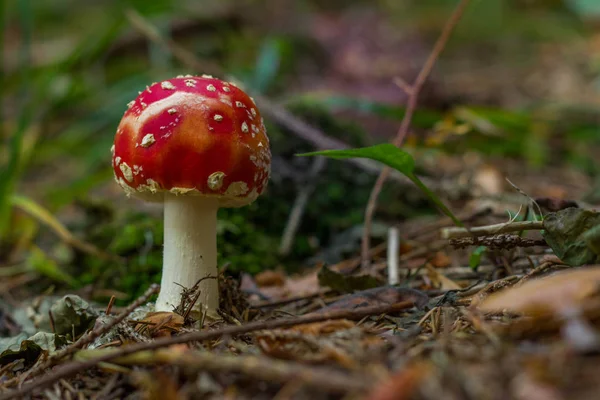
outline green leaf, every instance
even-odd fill
[[[326,150],[300,154],[297,156],[323,156],[334,159],[365,158],[375,160],[383,163],[392,168],[397,170],[410,178],[414,176],[415,162],[412,156],[408,153],[389,143],[385,143],[368,147],[354,149],[334,150]]]
[[[66,295],[55,303],[50,309],[54,322],[54,329],[57,334],[64,334],[74,341],[75,338],[70,338],[74,333],[76,337],[83,333],[93,325],[99,314],[84,300],[78,296],[74,295]]]
[[[474,249],[469,258],[469,267],[474,270],[478,270],[477,269],[481,263],[481,259],[487,248],[486,246],[478,246],[478,247]]]
[[[299,154],[297,156],[323,156],[335,159],[362,158],[371,159],[382,163],[402,173],[414,183],[418,188],[422,190],[429,199],[446,215],[451,218],[456,225],[462,227],[463,225],[460,221],[443,203],[414,173],[415,167],[415,162],[413,156],[390,143],[386,143],[367,147],[354,149],[334,150],[328,150]]]
[[[543,236],[548,244],[559,258],[566,263],[573,266],[578,266],[586,264],[600,263],[600,255],[598,252],[600,240],[600,213],[594,211],[577,208],[568,208],[545,216],[544,222],[544,227]]]
[[[64,282],[72,286],[75,286],[75,279],[66,272],[61,269],[57,262],[46,255],[43,250],[36,246],[32,246],[26,261],[26,266],[45,276],[55,280]]]
[[[0,339],[0,365],[4,365],[19,359],[23,359],[28,366],[35,362],[42,352],[51,353],[55,351],[62,346],[67,345],[66,337],[46,332],[39,332],[28,338],[26,334],[22,333],[13,337]]]

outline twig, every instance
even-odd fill
[[[300,138],[312,144],[318,150],[333,149],[346,149],[350,146],[342,141],[327,135],[319,129],[315,128],[293,114],[280,105],[273,102],[265,96],[258,93],[251,93],[261,112],[295,134]],[[129,9],[125,14],[132,26],[151,41],[156,43],[171,54],[183,64],[192,70],[218,75],[223,75],[221,68],[215,64],[200,59],[191,52],[172,40],[163,37],[157,29],[146,19],[135,10]],[[383,170],[377,163],[367,159],[355,159],[346,160],[364,171],[374,174],[379,174]],[[395,181],[406,184],[411,182],[402,175],[394,172],[392,177]]]
[[[499,234],[529,230],[543,230],[543,221],[519,221],[517,222],[512,222],[469,228],[470,229],[455,227],[449,227],[441,229],[441,237],[444,239],[453,239],[469,237],[486,236],[491,236]]]
[[[174,351],[167,349],[162,349],[152,352],[142,352],[135,355],[114,360],[118,364],[134,365],[145,364],[166,364],[184,367],[187,370],[218,372],[238,372],[251,377],[270,382],[286,383],[293,380],[319,389],[323,391],[341,393],[363,391],[368,390],[375,382],[362,374],[344,374],[331,368],[312,366],[307,366],[297,363],[269,358],[250,355],[233,356],[203,351]]]
[[[279,250],[279,255],[288,255],[291,249],[293,241],[299,225],[307,203],[311,194],[315,190],[318,179],[318,177],[326,164],[326,157],[316,157],[311,166],[311,168],[307,175],[297,196],[293,206],[284,230]]]
[[[55,382],[84,370],[94,367],[101,363],[138,352],[148,350],[152,350],[176,344],[215,339],[224,336],[232,336],[260,330],[287,327],[308,323],[337,319],[344,319],[359,320],[368,316],[392,313],[413,307],[414,303],[410,300],[389,305],[366,307],[350,310],[337,310],[320,314],[311,314],[299,317],[265,321],[259,321],[237,326],[229,326],[213,331],[199,331],[183,334],[179,336],[161,338],[149,343],[139,343],[122,347],[119,351],[101,356],[92,360],[73,362],[57,368],[39,379],[24,385],[19,390],[13,390],[0,394],[0,400],[6,400],[25,395],[36,389],[42,389]]]
[[[116,298],[114,295],[112,295],[107,306],[105,311],[105,315],[110,315],[113,306]]]
[[[526,193],[520,188],[510,180],[507,178],[504,179],[516,190],[522,195],[528,199],[536,208],[539,214],[540,218],[543,217],[543,213],[540,206],[536,201],[535,199],[534,199]]]
[[[467,237],[454,239],[450,239],[449,244],[455,248],[459,249],[471,246],[486,246],[492,249],[502,249],[507,250],[519,247],[525,247],[544,246],[548,243],[543,239],[531,239],[523,238],[517,235],[504,234],[487,237]]]
[[[160,286],[153,284],[144,294],[137,299],[122,312],[107,324],[104,324],[83,335],[76,341],[67,347],[58,351],[53,354],[43,363],[32,369],[27,373],[27,377],[32,378],[39,375],[49,368],[56,364],[59,360],[74,353],[78,350],[89,344],[102,335],[106,333],[115,326],[119,324],[137,308],[147,301],[150,297],[158,292]],[[10,387],[19,382],[19,377],[4,382],[4,387]]]
[[[409,88],[404,85],[403,90],[407,93],[408,97],[406,110],[400,126],[393,143],[396,146],[401,147],[409,129],[413,115],[418,103],[419,93],[430,74],[440,54],[446,45],[453,31],[471,0],[461,0],[448,20],[433,48],[429,56],[414,82]],[[390,167],[385,167],[381,172],[371,192],[365,211],[364,226],[361,250],[362,266],[365,270],[370,264],[369,250],[370,248],[370,236],[373,217],[377,203],[378,198],[383,186],[391,171]]]

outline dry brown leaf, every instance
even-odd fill
[[[445,268],[451,265],[451,260],[449,256],[446,253],[442,252],[436,252],[434,256],[430,261],[431,265],[436,268]]]
[[[400,400],[409,399],[413,397],[414,392],[419,386],[425,378],[431,374],[432,368],[430,364],[424,362],[420,362],[403,369],[392,375],[384,382],[378,386],[367,398],[369,400]]]
[[[155,338],[158,337],[169,336],[180,331],[184,323],[184,317],[178,314],[170,312],[152,312],[147,314],[145,318],[136,325],[135,330],[140,333],[146,333],[151,337]]]
[[[433,286],[439,289],[444,290],[458,290],[463,288],[458,284],[449,278],[444,275],[436,269],[428,262],[425,266],[427,270],[427,275],[431,281]]]
[[[272,301],[282,300],[291,297],[303,296],[318,293],[320,290],[316,269],[302,276],[296,276],[286,277],[283,285],[277,286],[258,287],[255,281],[248,275],[243,276],[241,289],[247,293],[260,292],[261,295]],[[256,301],[256,299],[251,297],[250,301]],[[264,301],[264,299],[258,301]]]
[[[282,286],[285,284],[286,278],[283,272],[279,271],[267,270],[256,275],[254,279],[256,283],[259,287]]]
[[[513,287],[493,294],[482,301],[478,306],[479,310],[486,312],[501,312],[505,310],[518,314],[533,316],[559,314],[574,308],[580,308],[585,300],[597,293],[600,286],[600,266],[572,269],[556,273],[546,277],[529,281],[517,287]]]

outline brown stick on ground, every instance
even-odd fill
[[[0,400],[7,400],[26,395],[37,389],[41,389],[59,380],[96,366],[100,363],[142,351],[153,350],[175,344],[209,340],[218,338],[222,336],[231,336],[260,330],[287,327],[335,319],[344,319],[359,320],[365,317],[396,312],[410,308],[415,304],[411,301],[407,301],[388,305],[367,307],[351,310],[338,310],[321,314],[312,314],[299,317],[265,321],[259,321],[241,325],[228,326],[214,331],[202,331],[187,333],[179,336],[162,338],[149,343],[140,343],[123,347],[113,353],[104,355],[91,360],[80,362],[73,362],[57,368],[44,376],[16,390],[6,391],[0,395]]]
[[[416,109],[418,101],[419,93],[430,74],[440,54],[445,47],[453,31],[471,0],[461,0],[448,20],[423,67],[412,85],[408,85],[405,81],[398,79],[399,85],[406,93],[408,97],[406,110],[396,136],[392,143],[398,147],[402,146],[411,123],[413,114]],[[371,192],[365,211],[364,227],[361,250],[362,266],[365,270],[370,264],[369,252],[370,246],[370,236],[373,216],[376,208],[377,200],[383,186],[391,171],[390,167],[385,167],[380,174]]]

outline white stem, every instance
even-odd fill
[[[217,217],[218,203],[216,199],[205,198],[197,196],[175,195],[166,193],[164,201],[164,255],[161,288],[156,304],[156,311],[172,311],[180,303],[182,287],[191,288],[202,278],[209,276],[213,279],[204,279],[199,286],[201,293],[199,298],[194,307],[194,311],[202,310],[202,307],[207,307],[209,312],[218,309],[219,295],[217,276]]]

